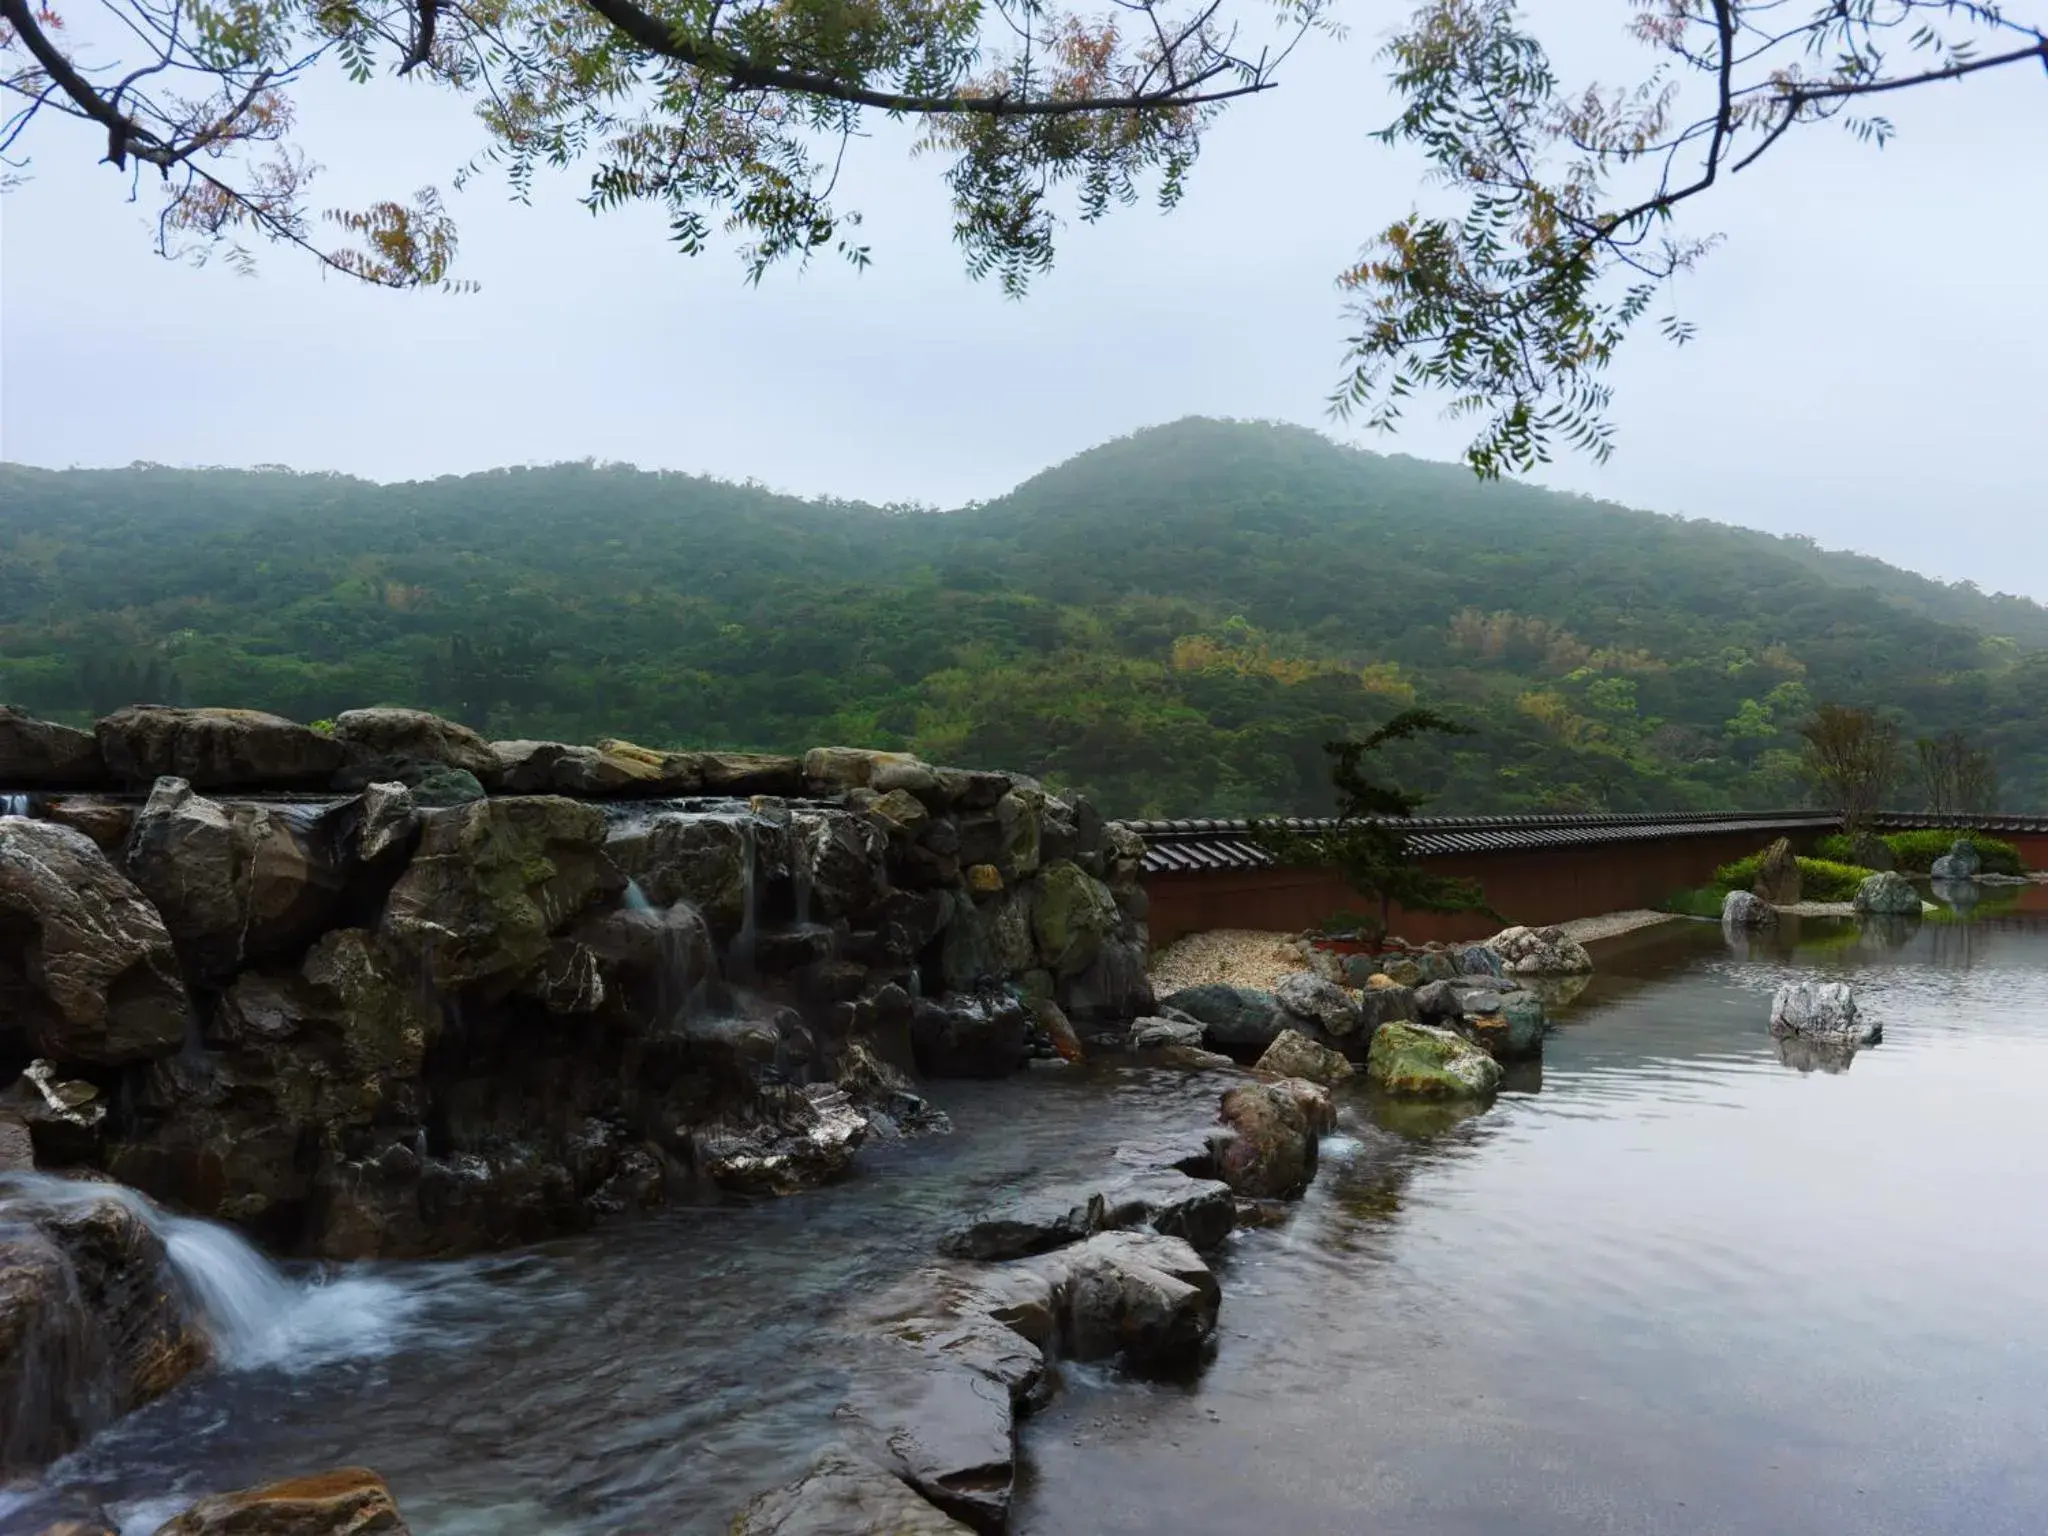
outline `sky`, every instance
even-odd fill
[[[288,465],[393,480],[585,457],[752,480],[793,493],[948,506],[986,498],[1104,439],[1191,414],[1296,421],[1367,448],[1454,460],[1467,434],[1423,409],[1392,439],[1333,422],[1324,403],[1341,374],[1345,326],[1334,276],[1418,197],[1419,165],[1368,140],[1389,114],[1373,52],[1398,8],[1358,6],[1349,39],[1308,44],[1273,93],[1235,106],[1211,137],[1180,209],[1137,208],[1065,232],[1056,269],[1019,302],[967,277],[953,244],[940,166],[887,127],[854,150],[848,178],[875,264],[862,274],[829,260],[747,286],[732,254],[677,255],[652,209],[593,217],[559,181],[520,207],[488,178],[454,198],[473,295],[393,294],[348,285],[284,251],[262,251],[256,277],[165,262],[150,252],[148,212],[99,156],[104,136],[54,120],[36,133],[31,179],[0,199],[0,457],[42,465]],[[2048,86],[2037,71],[2008,71],[1890,101],[1900,136],[1881,152],[1827,127],[1788,143],[1700,206],[1688,230],[1726,238],[1676,295],[1699,338],[1680,350],[1644,330],[1614,369],[1618,450],[1607,464],[1566,458],[1533,479],[1630,505],[1813,537],[1940,577],[2048,600],[2041,445],[2048,421]],[[482,143],[459,102],[412,84],[327,81],[301,100],[305,142],[326,170],[315,203],[349,206],[447,179]],[[1640,57],[1616,45],[1622,0],[1538,0],[1531,8],[1562,63],[1617,72]]]

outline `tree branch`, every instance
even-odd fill
[[[2031,46],[2006,53],[1894,79],[1863,82],[1848,82],[1810,87],[1795,86],[1783,91],[1783,98],[1796,107],[1817,101],[1869,95],[1959,78],[1982,71],[2028,60],[2040,60],[2048,69],[2048,38],[2041,38]]]

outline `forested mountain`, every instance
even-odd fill
[[[0,471],[0,700],[73,720],[142,698],[258,706],[310,720],[373,701],[432,707],[495,734],[787,749],[836,740],[906,748],[937,760],[1033,769],[1126,815],[1224,815],[1326,808],[1321,740],[1420,700],[1464,719],[1471,736],[1414,747],[1402,767],[1447,810],[1698,807],[1795,803],[1791,729],[1818,700],[1892,708],[1912,733],[1961,727],[1997,752],[2012,806],[2048,807],[2048,610],[1784,539],[1472,478],[1464,469],[1354,452],[1300,428],[1190,420],[1109,443],[1034,478],[999,500],[948,513],[805,501],[689,476],[571,465],[389,485],[278,471]]]

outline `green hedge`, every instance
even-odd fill
[[[1881,839],[1891,850],[1897,866],[1902,872],[1928,874],[1935,859],[1947,854],[1957,838],[1968,837],[1977,847],[1985,873],[2017,875],[2025,872],[2016,848],[2011,843],[1977,833],[1952,830],[1932,829],[1882,834]],[[1850,839],[1841,833],[1820,838],[1815,851],[1824,859],[1847,861],[1852,855]]]
[[[1799,857],[1796,861],[1800,870],[1802,898],[1808,900],[1833,902],[1851,900],[1862,881],[1875,872],[1860,866],[1821,858]],[[1752,888],[1764,855],[1762,851],[1717,869],[1716,880],[1723,891]]]

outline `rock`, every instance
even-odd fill
[[[1854,1045],[1875,1044],[1881,1039],[1881,1025],[1860,1018],[1852,987],[1844,982],[1793,981],[1780,987],[1774,995],[1771,1010],[1771,1029],[1774,1036],[1798,1036],[1806,1039]]]
[[[1416,960],[1406,957],[1380,957],[1376,960],[1369,960],[1368,964],[1377,965],[1377,974],[1383,974],[1394,984],[1412,989],[1419,986],[1426,980],[1420,965]]]
[[[1537,929],[1519,926],[1508,928],[1487,941],[1487,945],[1502,956],[1505,973],[1518,976],[1576,974],[1591,972],[1594,964],[1584,947],[1556,927]]]
[[[1142,1375],[1172,1371],[1199,1360],[1214,1332],[1221,1291],[1214,1276],[1189,1244],[1175,1237],[1110,1231],[1043,1260],[1060,1296],[1061,1341],[1068,1357],[1085,1361],[1121,1356],[1127,1368]]]
[[[748,1194],[788,1195],[838,1179],[850,1171],[855,1153],[866,1138],[868,1123],[843,1089],[831,1084],[815,1084],[782,1098],[773,1118],[741,1127],[713,1126],[699,1129],[691,1138],[697,1167],[718,1187]]]
[[[500,766],[489,742],[471,728],[420,710],[401,708],[370,708],[346,711],[335,717],[332,736],[355,762],[387,756],[437,764],[471,773],[485,786],[492,786]]]
[[[409,847],[418,825],[418,811],[412,789],[402,783],[385,782],[368,784],[362,794],[360,819],[357,830],[356,854],[364,862],[376,862],[386,855]]]
[[[187,1315],[185,1297],[162,1242],[143,1215],[140,1201],[122,1189],[47,1180],[0,1192],[0,1473],[31,1467],[66,1452],[118,1416],[155,1399],[208,1360],[206,1337]]]
[[[1505,975],[1505,962],[1499,952],[1484,944],[1466,944],[1448,951],[1451,962],[1458,974],[1466,976],[1488,976],[1499,977]]]
[[[623,883],[604,854],[605,818],[598,808],[558,797],[502,797],[426,814],[417,851],[387,899],[380,931],[417,956],[434,986],[446,991],[489,979],[509,984],[527,972],[547,953],[553,935],[600,893],[619,890]]]
[[[918,1071],[928,1077],[992,1078],[1006,1076],[1020,1068],[1025,1058],[1030,1016],[1021,1002],[1005,993],[991,992],[916,1000],[911,1023],[911,1042]]]
[[[1109,888],[1068,860],[1049,863],[1038,876],[1032,928],[1041,960],[1057,976],[1072,976],[1086,969],[1097,959],[1104,939],[1117,931],[1122,918]]]
[[[1120,1022],[1154,1011],[1156,1000],[1147,971],[1147,956],[1143,937],[1128,938],[1111,935],[1103,938],[1094,961],[1078,974],[1058,978],[1057,985],[1060,1001],[1073,1018],[1093,1023]]]
[[[1173,1046],[1200,1049],[1204,1035],[1204,1026],[1197,1022],[1186,1022],[1160,1017],[1141,1017],[1133,1020],[1128,1043],[1132,1050],[1158,1049]]]
[[[351,1467],[203,1499],[158,1529],[155,1536],[407,1536],[408,1529],[386,1483],[371,1470]]]
[[[1025,1003],[1027,1011],[1036,1027],[1045,1037],[1058,1057],[1064,1061],[1077,1062],[1085,1059],[1085,1051],[1072,1023],[1056,1002],[1045,998],[1032,998]]]
[[[1296,972],[1285,977],[1277,984],[1274,994],[1280,1006],[1297,1018],[1319,1024],[1329,1035],[1341,1039],[1357,1034],[1364,1024],[1360,1006],[1342,986],[1311,972]]]
[[[1202,1048],[1177,1045],[1168,1045],[1159,1051],[1158,1060],[1161,1065],[1197,1071],[1221,1071],[1238,1069],[1242,1064],[1234,1057]]]
[[[1751,929],[1774,928],[1779,918],[1775,908],[1762,898],[1750,891],[1734,890],[1726,894],[1721,913],[1721,921],[1724,927]]]
[[[919,1346],[880,1339],[875,1358],[860,1367],[838,1416],[854,1446],[947,1514],[984,1533],[996,1533],[1006,1528],[1015,1479],[1014,1403],[1007,1386],[968,1366],[931,1358]]]
[[[1174,1170],[1197,1180],[1214,1180],[1218,1169],[1219,1146],[1232,1133],[1216,1129],[1136,1140],[1118,1145],[1112,1155],[1116,1164],[1145,1171]]]
[[[1449,980],[1430,981],[1413,991],[1415,1017],[1432,1023],[1461,1018],[1465,1011],[1466,990]]]
[[[243,964],[301,947],[324,928],[346,880],[343,867],[302,840],[281,808],[246,802],[228,805],[196,795],[184,780],[167,778],[158,781],[136,822],[126,857],[129,876],[157,908],[190,974],[208,980],[230,975]]]
[[[1035,788],[1020,786],[1005,793],[995,807],[998,853],[992,860],[1006,879],[1014,882],[1036,873],[1041,864],[1041,834],[1045,795]]]
[[[20,818],[0,818],[0,930],[21,936],[0,949],[0,1055],[12,1029],[23,1031],[36,1052],[66,1064],[118,1065],[151,1059],[177,1050],[185,1042],[190,1007],[169,935],[158,913],[85,835],[68,827]]]
[[[976,895],[985,896],[1000,893],[1005,887],[1004,878],[999,868],[993,864],[981,863],[970,865],[965,871],[965,879],[970,891]]]
[[[1753,888],[1754,895],[1772,906],[1794,906],[1801,900],[1801,874],[1788,839],[1780,837],[1767,848],[1760,862]]]
[[[1209,1251],[1222,1245],[1236,1225],[1236,1200],[1230,1187],[1221,1181],[1191,1176],[1168,1168],[1140,1173],[1107,1186],[1101,1193],[1104,1230],[1124,1230],[1146,1227],[1163,1235],[1180,1238],[1198,1251]]]
[[[622,743],[617,750],[548,742],[514,740],[489,743],[498,785],[505,793],[588,797],[673,795],[675,782],[690,780],[687,767],[671,772],[664,756]]]
[[[911,1491],[900,1479],[861,1457],[841,1442],[821,1450],[803,1476],[791,1484],[758,1496],[739,1513],[731,1527],[732,1536],[953,1536],[971,1531]]]
[[[253,710],[176,708],[136,704],[99,720],[95,730],[100,756],[116,781],[139,786],[163,777],[178,777],[201,789],[324,788],[343,761],[344,750],[339,742],[281,717]]]
[[[37,719],[10,706],[0,705],[0,783],[10,790],[56,788],[77,790],[97,787],[108,778],[92,733]]]
[[[1934,879],[1960,882],[1972,880],[1982,872],[1982,859],[1974,843],[1966,838],[1954,841],[1948,854],[1933,860],[1930,872]]]
[[[1256,1082],[1237,1085],[1222,1096],[1220,1119],[1234,1134],[1218,1156],[1218,1177],[1236,1193],[1253,1198],[1290,1198],[1301,1193],[1313,1178],[1318,1162],[1317,1134],[1299,1096],[1284,1084]]]
[[[135,818],[135,809],[131,804],[89,796],[67,796],[45,800],[40,818],[81,831],[112,859],[118,861],[122,858]]]
[[[11,1110],[0,1109],[0,1174],[34,1171],[36,1165],[34,1148],[29,1126],[25,1120]]]
[[[1023,1258],[1080,1241],[1106,1227],[1107,1217],[1103,1194],[1094,1190],[1083,1194],[1036,1194],[968,1219],[941,1236],[939,1252],[953,1258],[985,1262]]]
[[[704,754],[699,752],[678,752],[647,748],[620,738],[605,738],[596,743],[596,750],[610,764],[631,774],[636,793],[675,798],[700,794],[704,787]]]
[[[473,772],[441,763],[394,755],[349,761],[334,775],[333,786],[341,791],[361,792],[373,784],[397,784],[411,790],[416,808],[439,808],[463,804],[486,798],[484,783]],[[495,785],[502,781],[495,769],[491,776]]]
[[[827,919],[853,916],[867,912],[886,883],[885,864],[888,846],[886,834],[867,818],[836,810],[796,812],[791,818],[792,864],[819,915]]]
[[[1202,1022],[1207,1044],[1233,1052],[1244,1052],[1251,1060],[1264,1051],[1292,1021],[1273,993],[1257,989],[1214,983],[1183,989],[1160,1001],[1161,1008],[1173,1010]]]
[[[1850,862],[1866,869],[1881,872],[1895,870],[1896,860],[1889,844],[1876,834],[1866,830],[1855,834],[1852,840]]]
[[[744,798],[764,796],[786,799],[801,797],[805,789],[802,759],[791,756],[736,752],[707,752],[698,754],[704,793]]]
[[[648,903],[665,908],[679,901],[689,901],[720,934],[729,937],[739,931],[746,919],[752,881],[750,870],[763,829],[742,815],[666,812],[624,823],[612,828],[604,849],[611,863],[637,884]],[[836,915],[834,903],[827,903],[827,915]]]
[[[1452,1031],[1417,1024],[1389,1023],[1374,1035],[1368,1058],[1367,1075],[1373,1086],[1393,1096],[1419,1098],[1480,1098],[1494,1093],[1501,1084],[1501,1066],[1488,1054]]]
[[[26,1128],[39,1165],[59,1167],[82,1166],[97,1163],[102,1150],[107,1106],[97,1087],[86,1080],[63,1080],[55,1064],[45,1059],[32,1060],[4,1096],[10,1115]]]
[[[1257,1062],[1257,1070],[1285,1078],[1299,1078],[1328,1085],[1344,1082],[1353,1076],[1352,1064],[1340,1053],[1313,1041],[1296,1030],[1289,1029],[1282,1032]]]
[[[1855,912],[1865,914],[1920,916],[1922,911],[1922,901],[1917,889],[1905,876],[1892,871],[1885,871],[1871,875],[1862,881],[1852,899]]]

